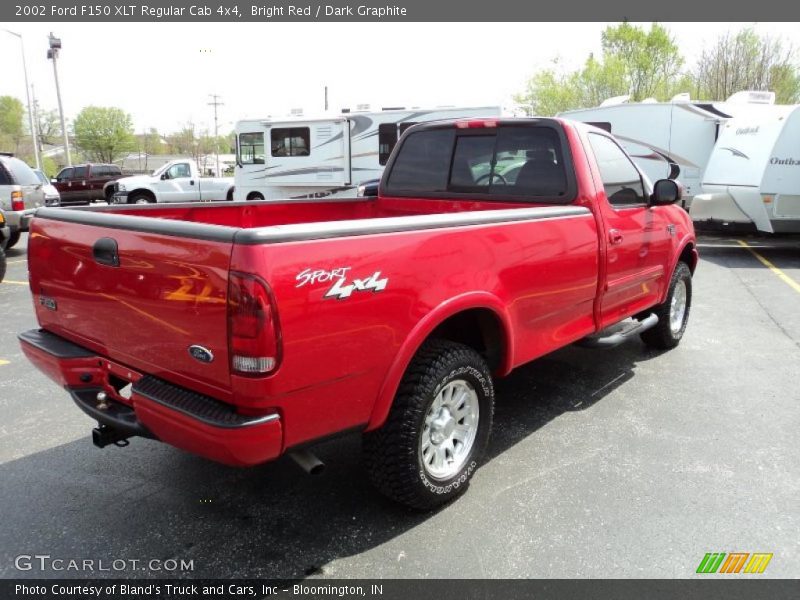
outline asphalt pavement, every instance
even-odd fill
[[[25,241],[8,252],[8,270],[0,295],[0,577],[324,577],[559,578],[692,578],[706,552],[762,552],[774,554],[764,574],[737,577],[796,577],[800,571],[800,368],[800,238],[703,236],[694,284],[694,303],[687,332],[679,348],[663,354],[649,350],[637,340],[609,351],[568,347],[520,369],[497,384],[496,420],[488,458],[462,498],[432,514],[419,514],[394,505],[370,488],[360,464],[360,441],[355,435],[316,447],[327,468],[321,476],[307,476],[288,459],[245,470],[223,467],[150,440],[132,439],[129,448],[96,449],[89,438],[93,422],[73,405],[67,394],[29,364],[18,349],[17,333],[36,326],[27,280]],[[19,556],[37,554],[65,560],[142,561],[118,571],[20,570]],[[191,562],[191,569],[169,569],[173,561]]]

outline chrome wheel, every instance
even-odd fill
[[[686,283],[682,280],[678,280],[675,285],[672,296],[669,315],[670,323],[670,329],[673,334],[679,333],[682,329],[687,307],[687,292]]]
[[[143,197],[142,197],[135,199],[135,204],[149,204],[149,200]]]
[[[425,470],[430,477],[441,480],[448,479],[459,472],[467,460],[474,444],[478,429],[479,419],[479,400],[476,391],[469,382],[460,379],[451,381],[440,390],[426,414],[419,449],[420,459]]]

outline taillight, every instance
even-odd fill
[[[20,211],[24,210],[24,203],[21,191],[11,191],[11,211]]]
[[[279,364],[281,349],[280,333],[272,295],[267,284],[255,276],[231,271],[228,292],[228,323],[229,351],[232,371],[238,374],[253,376],[265,375],[275,370]]]

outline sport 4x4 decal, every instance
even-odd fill
[[[374,293],[379,292],[385,289],[388,283],[388,277],[381,278],[381,272],[377,271],[369,277],[364,279],[353,278],[352,283],[346,284],[347,278],[345,277],[338,279],[326,293],[323,298],[330,298],[345,299],[350,297],[353,292],[370,291]]]

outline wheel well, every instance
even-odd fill
[[[693,243],[689,243],[682,251],[679,257],[679,262],[685,262],[689,267],[691,272],[694,273],[696,266],[697,260],[696,256],[694,252],[695,246]]]
[[[489,367],[493,371],[497,370],[503,363],[505,357],[506,347],[505,335],[501,321],[491,309],[476,308],[463,311],[448,318],[436,327],[431,333],[429,338],[445,339],[466,345],[477,351],[486,361]]]
[[[226,196],[226,200],[231,201],[233,200],[235,188],[233,187],[231,187],[228,191]]]
[[[148,197],[154,202],[156,201],[156,197],[154,193],[147,189],[136,189],[128,193],[128,198],[136,197],[134,196],[138,195],[143,195]]]
[[[258,192],[251,192],[247,195],[246,199],[249,200],[263,200],[264,198],[262,194]]]

